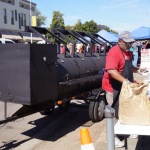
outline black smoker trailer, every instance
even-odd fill
[[[37,112],[41,112],[41,114],[49,114],[54,108],[56,104],[60,107],[64,107],[68,105],[73,97],[82,99],[86,101],[89,106],[89,116],[91,120],[95,122],[100,121],[103,117],[103,113],[106,102],[105,99],[105,95],[103,90],[101,90],[101,86],[105,63],[105,55],[98,55],[92,52],[92,53],[86,55],[82,54],[70,54],[65,51],[65,54],[59,54],[60,50],[59,46],[61,42],[66,46],[67,43],[60,36],[58,36],[58,31],[62,34],[62,31],[56,29],[57,33],[48,30],[45,28],[32,27],[28,27],[27,30],[37,34],[48,44],[4,44],[0,45],[0,87],[0,100],[6,103],[7,102],[22,104],[24,106],[18,110],[10,117],[0,121],[0,124]],[[52,43],[42,34],[49,34],[55,38],[56,43]],[[78,37],[72,31],[71,35],[78,39]],[[70,41],[72,40],[67,37],[67,38],[63,35],[64,38]],[[62,104],[56,103],[61,100]]]

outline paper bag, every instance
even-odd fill
[[[148,88],[148,83],[138,83],[140,84],[134,83],[128,83],[124,82],[122,86],[122,87],[119,98],[119,119],[120,123],[124,124],[133,125],[150,125],[150,103],[149,98],[147,94]]]

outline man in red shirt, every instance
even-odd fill
[[[102,82],[102,87],[106,92],[106,99],[108,103],[109,106],[114,107],[115,105],[116,118],[118,118],[118,100],[121,89],[122,83],[125,82],[133,82],[133,72],[138,72],[136,71],[140,68],[136,68],[132,66],[132,59],[133,57],[131,52],[130,51],[131,44],[135,41],[132,37],[130,33],[131,32],[125,31],[119,34],[118,44],[111,48],[108,53],[106,57],[105,73],[104,74]],[[118,147],[123,147],[125,143],[121,143],[121,141],[118,141],[119,139],[116,141],[116,137],[115,140],[115,146]]]

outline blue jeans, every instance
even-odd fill
[[[133,58],[132,65],[135,67],[137,67],[138,57],[138,52],[137,51],[133,51]]]

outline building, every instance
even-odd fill
[[[0,0],[0,29],[9,29],[19,31],[19,30],[24,31],[25,29],[26,24],[27,26],[31,25],[31,15],[34,16],[36,12],[36,5],[35,3],[31,3],[31,12],[30,9],[30,1],[24,0]]]
[[[27,43],[30,39],[30,34],[24,32],[26,26],[30,26],[32,21],[31,20],[32,16],[35,16],[36,14],[36,4],[27,0],[0,0],[0,37],[5,38],[11,39],[17,41],[27,41]],[[38,38],[34,38],[35,37],[34,33],[32,38],[33,38],[37,40],[39,41]]]

